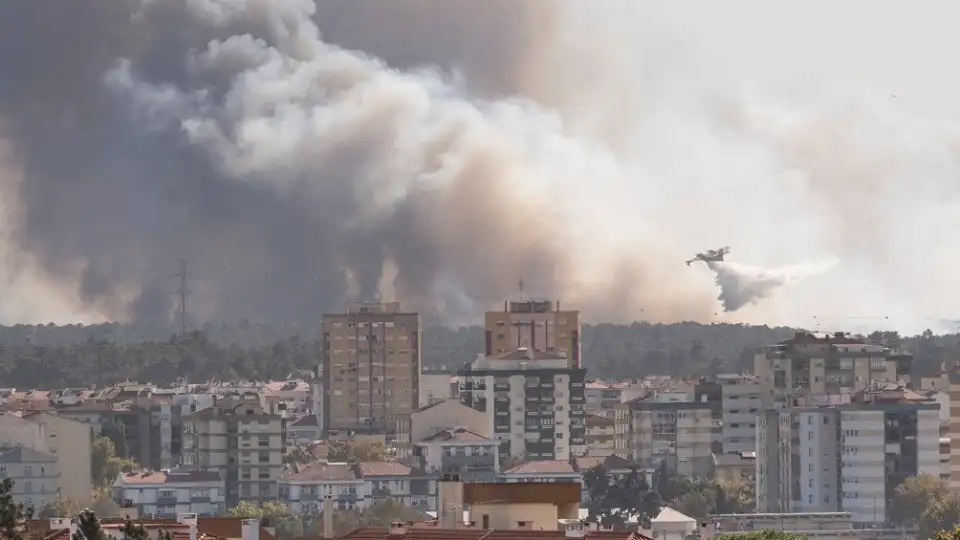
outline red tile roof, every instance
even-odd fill
[[[138,471],[124,474],[118,478],[125,484],[156,484],[179,483],[208,482],[220,482],[220,478],[219,473],[215,472],[197,471]]]
[[[425,439],[421,442],[446,441],[469,442],[490,442],[491,439],[461,427],[456,429],[444,429]]]
[[[289,477],[289,481],[344,481],[357,480],[357,473],[354,467],[350,464],[330,463],[315,463],[307,465],[305,468]]]
[[[389,462],[383,461],[381,462],[366,462],[357,464],[356,466],[361,476],[365,477],[388,476],[419,476],[422,474],[419,470],[404,464],[397,462]]]

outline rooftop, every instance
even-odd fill
[[[488,438],[464,428],[457,428],[453,429],[446,429],[439,431],[433,435],[422,440],[423,443],[442,441],[459,442],[491,442],[492,440]]]
[[[137,485],[158,484],[196,483],[205,482],[220,482],[221,480],[219,473],[215,472],[177,470],[171,471],[164,471],[146,470],[126,473],[118,477],[117,484],[139,484]]]

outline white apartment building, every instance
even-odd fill
[[[216,472],[174,470],[172,471],[141,471],[122,474],[116,480],[113,486],[113,499],[119,504],[125,507],[135,507],[141,516],[150,515],[160,518],[176,518],[178,514],[194,513],[200,516],[218,516],[225,510],[225,495],[224,482]]]
[[[55,501],[60,495],[60,471],[58,465],[57,458],[48,454],[22,446],[4,448],[0,454],[0,480],[11,479],[14,483],[11,495],[14,501],[38,512],[45,506]]]
[[[937,404],[901,402],[845,403],[829,407],[806,407],[763,412],[758,423],[757,490],[758,512],[851,512],[854,522],[869,524],[889,522],[888,500],[892,500],[895,489],[907,477],[923,474],[939,475],[939,413]]]
[[[724,454],[747,451],[756,451],[756,431],[757,415],[761,406],[761,387],[756,377],[741,375],[730,375],[722,374],[715,377],[721,389],[721,414],[722,428],[721,441]]]
[[[557,354],[525,348],[521,348],[495,357],[479,357],[459,374],[464,380],[460,398],[462,403],[484,413],[487,419],[487,428],[500,443],[500,459],[504,460],[512,458],[526,460],[565,460],[586,454],[584,379],[586,370],[574,368],[571,360]]]

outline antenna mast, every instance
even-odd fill
[[[522,277],[520,277],[518,282],[519,292],[519,300],[522,302],[524,298],[524,282]]]

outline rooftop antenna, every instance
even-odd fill
[[[519,291],[519,299],[522,303],[523,300],[524,292],[524,282],[522,276],[519,279],[518,283]]]

